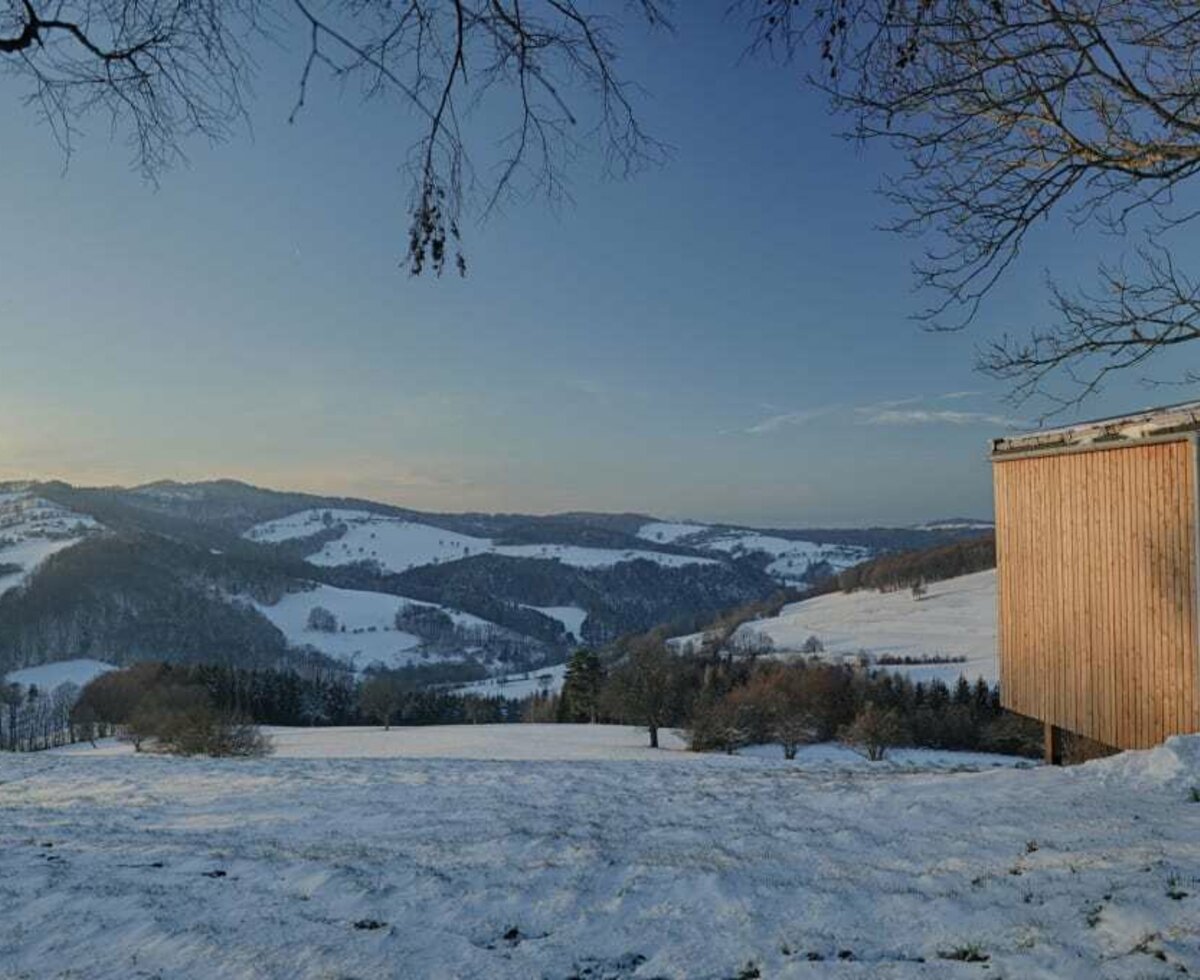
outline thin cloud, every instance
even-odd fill
[[[955,391],[942,394],[936,397],[940,400],[957,400],[979,396],[984,393],[976,390],[965,390],[963,391]]]
[[[743,431],[748,434],[764,434],[774,432],[786,427],[800,426],[830,414],[837,409],[835,405],[807,409],[776,414],[763,419]]]
[[[1021,427],[1027,425],[1025,421],[991,413],[920,409],[904,410],[889,409],[868,414],[863,420],[865,424],[880,425],[920,425],[935,424],[968,425],[985,424],[1004,427]]]
[[[928,399],[921,396],[916,396],[897,399],[880,401],[857,407],[855,411],[864,412],[872,412],[878,410],[892,409],[904,406],[920,404]]]

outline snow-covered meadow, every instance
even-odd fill
[[[116,755],[85,749],[0,760],[0,977],[9,978],[457,978],[598,978],[1002,977],[1026,979],[1172,977],[1200,969],[1200,877],[1200,737],[1071,769],[924,771],[920,763],[875,766],[831,756],[788,764],[774,755],[723,757],[644,749],[635,730],[580,725],[380,731],[277,733],[281,754],[266,760],[214,761]]]

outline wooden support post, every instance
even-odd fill
[[[1047,720],[1044,724],[1044,764],[1049,765],[1061,765],[1061,750],[1060,737],[1057,727]]]

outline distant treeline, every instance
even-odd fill
[[[935,548],[887,555],[856,565],[821,583],[813,593],[825,593],[839,591],[849,592],[861,589],[876,589],[880,591],[892,591],[909,588],[918,584],[938,581],[993,568],[996,564],[995,537],[991,534]]]
[[[136,700],[182,689],[203,691],[208,705],[217,712],[254,724],[288,726],[348,726],[373,724],[373,715],[363,707],[362,688],[374,679],[385,676],[397,694],[393,721],[407,725],[496,723],[520,720],[520,704],[497,697],[461,696],[417,686],[429,682],[420,666],[373,674],[364,682],[342,672],[304,672],[288,669],[250,669],[211,664],[179,664],[144,662],[122,671],[104,674],[85,687],[71,715],[77,725],[95,724],[102,735],[126,726],[137,710]]]

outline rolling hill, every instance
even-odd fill
[[[899,548],[943,543],[981,532],[977,528],[925,529],[770,530],[662,521],[648,515],[577,513],[546,515],[424,513],[373,501],[269,490],[227,479],[196,483],[162,481],[132,488],[86,488],[58,482],[0,484],[0,672],[81,658],[119,665],[145,659],[362,671],[374,665],[473,661],[499,674],[559,663],[577,643],[601,644],[625,632],[667,623],[694,629],[718,610],[772,594],[782,587],[801,588],[874,555]]]

